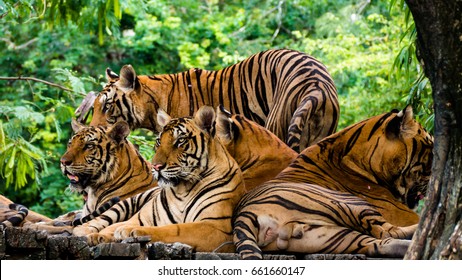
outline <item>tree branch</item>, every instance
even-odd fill
[[[73,92],[78,94],[82,96],[86,96],[86,94],[84,93],[75,91],[71,89],[65,87],[61,85],[57,84],[47,81],[32,77],[20,77],[22,76],[16,77],[1,77],[0,75],[0,80],[9,80],[14,81],[18,80],[33,81],[43,83],[47,85],[61,89],[65,91]]]
[[[10,48],[14,50],[19,50],[27,47],[31,44],[39,40],[36,38],[32,39],[27,42],[20,45],[17,45],[13,42],[7,38],[0,38],[0,39],[8,44],[8,48]]]

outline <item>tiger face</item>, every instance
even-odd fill
[[[199,110],[194,118],[181,118],[173,119],[161,109],[157,117],[158,122],[163,128],[156,142],[156,152],[152,160],[152,171],[160,186],[167,187],[173,187],[185,182],[191,185],[200,180],[202,176],[202,172],[207,168],[208,148],[209,143],[212,136],[205,131],[211,131],[211,127],[214,117],[214,111]],[[209,120],[207,125],[203,120],[204,118]]]
[[[89,188],[100,185],[113,179],[112,176],[118,168],[116,157],[117,150],[121,143],[126,141],[125,137],[129,134],[128,124],[124,122],[120,122],[109,128],[101,126],[95,127],[86,127],[81,125],[74,121],[73,124],[75,135],[69,140],[67,150],[61,158],[60,163],[62,173],[70,179],[70,188],[77,191],[85,196],[89,192]]]
[[[128,123],[130,128],[136,128],[140,127],[149,129],[155,127],[159,128],[151,116],[155,116],[157,112],[158,106],[155,100],[149,98],[149,95],[142,93],[143,89],[142,84],[137,76],[135,71],[131,65],[125,65],[121,70],[120,76],[115,73],[109,68],[106,69],[106,77],[108,81],[104,88],[93,101],[93,116],[90,125],[93,126],[113,124],[119,121],[124,121]],[[144,107],[137,106],[134,104],[144,104]]]
[[[419,199],[424,198],[431,174],[433,138],[418,122],[414,120],[412,107],[408,106],[403,110],[399,112],[393,112],[372,118],[366,122],[359,124],[353,135],[349,135],[349,142],[351,146],[347,146],[342,153],[344,163],[342,166],[347,170],[354,170],[371,181],[389,189],[396,198],[408,205],[411,209],[415,207]]]
[[[389,141],[388,145],[384,145],[384,157],[390,170],[395,171],[392,175],[395,179],[391,189],[395,190],[395,196],[397,196],[412,209],[416,207],[419,200],[423,198],[426,194],[427,187],[431,176],[431,170],[433,155],[433,138],[425,129],[422,125],[415,120],[413,116],[412,107],[408,106],[400,112],[387,124],[384,141]]]

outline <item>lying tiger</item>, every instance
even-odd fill
[[[109,69],[105,72],[109,82],[97,97],[91,92],[77,110],[83,117],[95,102],[91,125],[112,124],[119,120],[127,120],[131,129],[146,128],[158,132],[160,128],[156,120],[157,111],[161,108],[174,117],[190,116],[202,105],[217,106],[221,104],[236,114],[242,114],[249,119],[263,125],[298,152],[336,131],[339,114],[337,92],[332,78],[323,64],[309,55],[293,50],[283,49],[279,50],[269,50],[255,54],[241,62],[217,71],[210,71],[199,69],[191,69],[183,73],[156,75],[137,75],[133,67],[127,64],[120,70],[120,77]]]
[[[209,241],[201,240],[204,235],[197,223],[197,228],[193,226],[194,222],[188,224],[188,236],[182,236],[183,228],[181,224],[175,225],[186,218],[178,214],[184,209],[196,209],[196,213],[202,213],[202,208],[189,207],[183,204],[187,201],[202,201],[196,197],[189,197],[174,204],[168,204],[169,200],[161,201],[163,197],[160,190],[158,194],[159,198],[153,200],[138,213],[127,222],[116,224],[104,229],[98,234],[89,234],[90,243],[93,244],[146,235],[150,235],[153,241],[174,242],[182,242],[190,244],[197,250],[212,250],[226,239],[212,239],[212,245],[208,244]],[[329,193],[331,197],[325,202],[332,208],[344,211],[348,210],[350,214],[357,215],[358,224],[353,222],[347,225],[352,232],[361,233],[369,229],[370,234],[364,242],[371,244],[368,252],[363,252],[371,255],[380,255],[393,256],[401,254],[406,250],[408,242],[391,239],[381,240],[380,238],[392,237],[397,238],[411,238],[416,226],[405,228],[396,227],[386,222],[379,212],[365,201],[353,195],[331,191],[318,186],[318,194]],[[203,161],[207,154],[205,151],[200,152],[195,150],[205,146],[204,137],[195,137],[196,141],[183,140],[183,134],[191,135],[190,130],[183,125],[177,124],[177,132],[172,132],[174,139],[168,138],[167,144],[164,139],[166,131],[161,134],[159,148],[161,155],[172,155],[171,162],[178,164],[174,170],[166,173],[171,177],[164,178],[162,172],[164,163],[155,163],[159,160],[154,157],[153,162],[154,172],[167,190],[175,193],[179,184],[183,190],[185,183],[181,178],[184,169],[191,171],[190,165]],[[230,120],[224,114],[217,118],[217,135],[226,135],[226,132],[220,131],[220,127],[229,127]],[[189,153],[194,156],[178,156],[176,150],[184,146],[190,149]],[[271,216],[264,216],[260,222],[269,225],[277,224]],[[158,123],[164,123],[170,118],[160,113]],[[210,170],[204,170],[205,174],[215,173],[217,167],[216,162]],[[284,235],[284,230],[290,230],[289,225],[283,230],[277,231],[276,238]],[[298,233],[304,228],[293,224],[292,231]],[[250,193],[258,193],[264,188],[256,188]],[[91,222],[88,228],[93,229],[98,225]],[[164,226],[163,222],[174,223],[174,225]],[[223,197],[217,196],[216,201],[223,201]],[[238,135],[238,130],[228,129],[228,132],[232,131]],[[205,234],[211,237],[211,232],[206,229]],[[175,126],[168,128],[168,131],[175,131]],[[267,242],[272,239],[264,237],[263,241]],[[307,203],[304,207],[316,207]],[[176,198],[181,197],[177,194],[171,197]],[[226,224],[222,224],[223,228],[228,228]],[[225,124],[219,124],[221,119]],[[206,196],[206,191],[200,193]],[[105,218],[96,218],[102,220],[108,220]],[[374,245],[380,245],[376,250]],[[226,181],[233,181],[229,177]],[[201,205],[208,207],[207,203]],[[352,222],[356,220],[349,217]],[[223,220],[228,220],[226,215]],[[372,229],[367,228],[372,224]],[[215,162],[215,158],[210,161]],[[226,174],[222,170],[221,174]],[[208,182],[208,177],[204,183]],[[195,189],[191,187],[191,192]],[[165,145],[166,149],[162,149]]]
[[[31,211],[24,206],[19,204],[15,203],[6,197],[0,194],[0,222],[2,222],[4,227],[17,226],[21,226],[25,223],[50,222],[52,219],[38,213]]]
[[[246,194],[237,207],[233,220],[235,249],[245,259],[261,259],[264,251],[278,251],[306,253],[361,253],[372,256],[403,257],[409,244],[410,240],[398,240],[411,238],[419,217],[405,205],[398,202],[397,198],[413,206],[420,191],[424,195],[430,174],[432,157],[432,138],[413,118],[412,108],[408,107],[402,111],[383,114],[351,126],[327,138],[302,152],[294,161],[275,178]],[[414,226],[398,227],[389,222],[387,216],[404,224],[414,222]]]
[[[246,191],[243,180],[242,173],[237,163],[229,154],[221,142],[213,136],[215,113],[211,107],[205,106],[199,109],[193,118],[172,118],[164,112],[160,111],[157,118],[162,130],[156,143],[156,152],[152,162],[152,170],[159,186],[150,202],[145,205],[128,221],[111,225],[100,232],[88,235],[90,244],[120,240],[130,237],[150,235],[153,241],[160,241],[168,243],[179,242],[191,245],[196,251],[211,251],[232,240],[232,233],[231,220],[234,208],[239,200]],[[79,226],[73,232],[77,234]]]
[[[127,122],[121,121],[110,127],[99,126],[95,127],[85,127],[77,122],[73,122],[75,135],[70,139],[67,150],[60,160],[62,173],[70,179],[70,187],[83,195],[85,200],[82,216],[87,216],[112,198],[117,197],[124,199],[145,191],[157,185],[152,175],[150,163],[143,158],[133,144],[125,138],[131,133]]]
[[[304,150],[292,163],[277,176],[277,181],[286,182],[309,183],[319,185],[334,190],[349,192],[365,199],[376,207],[387,220],[396,225],[404,226],[414,224],[419,221],[418,215],[413,211],[419,200],[425,196],[431,173],[433,138],[419,123],[414,120],[412,108],[408,106],[403,110],[379,115],[353,125]]]
[[[215,135],[225,147],[229,154],[235,159],[241,170],[246,189],[250,190],[273,178],[289,164],[298,154],[290,148],[276,136],[263,127],[241,115],[232,114],[225,110],[223,106],[219,106],[216,111],[215,130]],[[99,217],[78,228],[74,229],[74,234],[81,236],[97,232],[110,225],[115,223],[124,221],[132,217],[154,194],[157,190],[149,190],[120,202]],[[166,113],[162,111],[161,116]]]
[[[49,233],[54,234],[66,232],[72,233],[72,222],[79,224],[91,219],[100,214],[118,202],[119,198],[124,199],[143,192],[156,186],[157,182],[152,176],[150,163],[141,156],[135,146],[126,139],[130,131],[127,123],[122,121],[109,128],[104,126],[92,127],[86,127],[76,122],[72,122],[75,134],[69,141],[68,147],[60,162],[63,174],[70,179],[70,188],[84,195],[85,203],[81,211],[74,211],[52,220],[52,219],[31,211],[26,215],[22,215],[15,209],[7,211],[5,206],[2,215],[4,220],[15,215],[19,218],[24,218],[24,222],[17,219],[14,224],[8,224],[7,226],[17,225],[39,230],[45,230]]]

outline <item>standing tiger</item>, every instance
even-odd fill
[[[223,106],[219,106],[216,111],[215,130],[215,135],[222,143],[230,155],[235,159],[241,170],[246,189],[250,190],[273,178],[289,164],[298,154],[273,134],[263,127],[239,114],[232,114],[224,109]],[[157,190],[149,190],[144,193],[139,194],[120,202],[97,218],[78,228],[74,229],[75,235],[87,235],[101,230],[111,224],[124,221],[132,217],[154,195]],[[75,225],[79,225],[88,219],[76,221]]]
[[[121,240],[128,237],[150,235],[153,241],[160,241],[169,243],[178,242],[189,244],[198,251],[211,251],[223,244],[232,241],[232,233],[231,220],[234,208],[246,190],[244,184],[241,171],[237,163],[229,154],[221,143],[213,135],[213,124],[215,117],[215,111],[210,107],[202,106],[192,118],[172,118],[163,111],[159,111],[157,118],[159,125],[163,128],[158,137],[156,144],[156,152],[152,162],[152,170],[159,187],[151,201],[144,206],[141,210],[128,221],[111,225],[98,233],[89,235],[89,243],[93,244],[115,240]]]
[[[236,64],[217,71],[209,71],[195,68],[182,73],[157,75],[145,75],[137,76],[132,66],[126,65],[120,70],[120,77],[108,68],[106,72],[108,83],[97,97],[85,99],[78,110],[83,117],[90,106],[88,103],[95,102],[91,125],[112,124],[119,120],[126,120],[132,128],[144,128],[159,131],[160,127],[156,120],[156,115],[160,107],[173,117],[190,116],[202,105],[210,105],[215,107],[221,104],[235,114],[242,114],[247,118],[263,125],[297,152],[331,134],[336,130],[339,114],[339,108],[336,89],[333,81],[323,64],[309,55],[296,51],[284,49],[260,52]]]
[[[418,216],[408,208],[414,206],[419,195],[425,194],[430,175],[432,156],[432,138],[413,118],[412,108],[408,106],[401,112],[394,111],[377,116],[353,125],[304,150],[294,161],[275,178],[246,194],[237,206],[233,220],[235,249],[244,259],[261,258],[262,251],[284,251],[306,253],[361,253],[372,256],[402,257],[409,246],[409,240],[397,240],[411,237],[418,221]],[[409,225],[401,228],[394,224]]]

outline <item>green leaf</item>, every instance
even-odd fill
[[[10,155],[9,162],[8,160],[7,168],[12,169],[13,169],[15,162],[15,156],[17,151],[16,147],[13,147],[12,151]]]
[[[114,2],[114,14],[116,17],[116,18],[120,20],[122,17],[122,12],[121,12],[119,0],[113,0]]]

